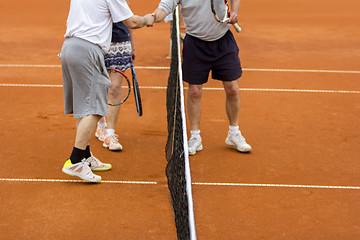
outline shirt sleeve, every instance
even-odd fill
[[[130,8],[125,0],[106,0],[108,1],[108,5],[111,16],[113,22],[119,22],[127,19],[133,16],[134,15]]]
[[[164,10],[166,14],[174,13],[172,12],[174,11],[176,6],[180,3],[180,0],[163,0],[159,3],[159,7]]]

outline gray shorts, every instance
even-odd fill
[[[73,37],[65,39],[61,52],[61,56],[63,79],[64,105],[65,114],[73,114],[73,118],[82,118],[89,115],[107,116],[108,104],[107,95],[111,82],[105,66],[103,53],[99,46],[82,39]]]

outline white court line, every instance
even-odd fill
[[[337,73],[356,74],[360,74],[360,71],[356,70],[331,70],[303,69],[274,69],[268,68],[270,69],[264,68],[243,68],[244,71],[266,72],[289,72],[310,73]],[[61,65],[54,65],[32,64],[0,64],[0,67],[17,67],[38,68],[61,68]],[[137,66],[134,68],[139,69],[160,70],[167,70],[171,68],[169,67],[157,66]]]
[[[353,94],[360,94],[360,91],[338,90],[325,90],[303,89],[276,89],[256,88],[239,88],[240,91],[254,91],[275,92],[289,92],[310,93],[334,93]],[[47,87],[56,88],[60,88],[64,85],[40,84],[1,84],[0,82],[0,87]],[[166,89],[166,87],[160,86],[141,86],[140,89]],[[205,86],[204,90],[221,91],[223,91],[223,88],[206,88]],[[189,89],[186,87],[184,87],[184,89]]]
[[[309,73],[339,73],[356,74],[360,74],[360,71],[352,70],[323,70],[299,69],[275,69],[249,68],[243,68],[244,71],[248,71],[263,72],[290,72]]]
[[[79,180],[75,180],[55,179],[29,179],[11,178],[0,178],[0,183],[1,181],[6,182],[62,182],[72,183],[85,182],[87,181]],[[158,182],[144,181],[115,181],[103,180],[102,183],[122,184],[129,184],[148,185],[156,185],[157,183]]]
[[[355,94],[359,94],[360,92],[360,91],[346,90],[324,90],[318,89],[320,90],[310,89],[276,89],[258,88],[239,88],[240,91],[257,91],[276,92],[292,92],[311,93],[338,93]],[[223,88],[205,88],[203,89],[210,90],[223,90]]]
[[[240,183],[208,183],[194,182],[193,185],[212,186],[232,186],[251,187],[266,187],[285,188],[306,188],[325,189],[343,189],[356,190],[360,190],[360,187],[356,186],[336,186],[316,185],[303,185],[283,184],[260,184]]]
[[[333,189],[354,190],[360,190],[360,186],[338,186],[316,185],[306,185],[284,184],[268,184],[234,183],[226,183],[204,182],[193,182],[192,185],[205,186],[223,186],[246,187],[253,187],[276,188],[302,188],[325,189]],[[10,178],[0,178],[0,182],[45,182],[76,183],[81,183],[87,181],[80,180],[76,180],[54,179],[32,179]],[[157,185],[158,183],[154,181],[120,181],[102,180],[101,183],[112,184],[125,184],[146,185]]]
[[[62,83],[61,85],[57,84],[58,85],[54,84],[0,84],[0,87],[48,87],[57,88],[61,88],[63,87]]]
[[[61,65],[51,65],[35,64],[0,64],[0,67],[15,67],[32,68],[61,68]]]

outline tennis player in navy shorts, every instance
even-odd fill
[[[213,79],[222,81],[226,95],[226,110],[229,123],[229,130],[225,141],[227,145],[233,146],[240,152],[250,152],[252,149],[240,132],[238,122],[240,110],[240,97],[238,81],[242,74],[238,47],[233,35],[229,29],[231,24],[237,23],[238,19],[237,15],[240,5],[240,0],[233,0],[230,18],[228,23],[221,23],[216,21],[211,10],[210,1],[176,0],[161,0],[158,7],[154,12],[155,22],[161,22],[167,15],[172,13],[177,5],[181,5],[180,11],[186,28],[186,35],[183,44],[183,75],[184,81],[189,83],[187,103],[187,110],[190,127],[190,138],[188,144],[189,154],[192,156],[203,149],[202,140],[200,133],[201,99],[203,88],[203,84],[208,81],[210,71]]]

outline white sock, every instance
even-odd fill
[[[191,137],[194,137],[199,138],[200,136],[200,130],[192,130],[190,131]]]
[[[110,136],[115,134],[115,130],[113,129],[107,129],[107,136]]]
[[[97,126],[98,124],[98,128],[106,128],[107,126],[106,120],[105,117],[103,117],[98,121]]]
[[[232,134],[236,134],[239,130],[239,126],[229,126],[229,133]]]

